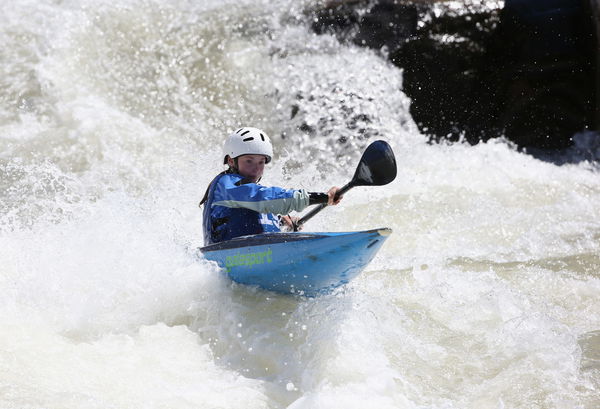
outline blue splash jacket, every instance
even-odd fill
[[[250,183],[237,173],[222,173],[211,182],[203,209],[204,244],[208,245],[241,236],[269,232],[279,232],[280,228],[278,214],[286,215],[292,211],[301,211],[309,205],[309,195],[305,190],[285,189],[278,187],[266,187],[256,183]]]

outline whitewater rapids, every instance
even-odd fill
[[[310,32],[307,11],[318,2],[262,1],[123,0],[115,4],[107,0],[19,0],[0,4],[0,272],[0,409],[67,408],[291,408],[413,408],[428,409],[537,408],[592,409],[600,406],[600,177],[597,163],[577,159],[561,166],[519,152],[500,138],[480,145],[426,143],[409,114],[410,100],[402,93],[402,73],[380,54]],[[338,293],[312,299],[277,295],[231,283],[215,265],[198,258],[195,249],[203,244],[199,202],[209,181],[222,169],[220,145],[227,132],[243,125],[261,127],[274,138],[276,155],[262,182],[317,191],[348,182],[365,143],[358,135],[388,140],[397,155],[398,178],[384,188],[355,188],[338,207],[325,210],[306,225],[306,230],[337,231],[390,227],[395,231],[366,272]]]

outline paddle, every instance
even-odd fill
[[[363,154],[357,167],[352,180],[338,191],[337,196],[342,195],[354,187],[359,186],[376,186],[385,185],[391,182],[395,179],[397,172],[395,156],[390,146],[386,141],[378,140],[369,145]],[[294,231],[297,231],[299,226],[304,224],[327,206],[327,204],[320,204],[301,218],[294,227]]]

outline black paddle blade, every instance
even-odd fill
[[[385,185],[393,181],[396,177],[397,171],[395,156],[390,146],[386,141],[378,140],[369,145],[362,156],[353,178],[350,184],[354,186],[376,186]]]

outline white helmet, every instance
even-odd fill
[[[227,155],[233,159],[242,155],[249,154],[263,155],[267,157],[266,163],[270,162],[273,155],[273,149],[269,138],[266,133],[259,129],[250,127],[243,127],[228,136],[225,142],[223,151],[224,157],[224,164],[227,164]]]

